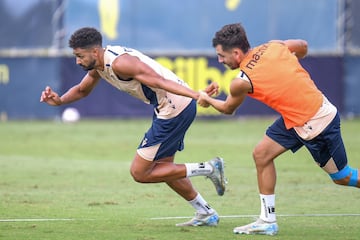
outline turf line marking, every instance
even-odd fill
[[[337,214],[277,214],[278,217],[330,217],[349,216],[360,216],[360,213],[353,213],[355,214],[347,213],[341,213]],[[173,217],[155,217],[149,219],[151,220],[164,220],[179,219],[192,218],[192,216],[177,216]],[[223,216],[218,216],[221,218],[255,218],[259,216],[257,215],[227,215]]]

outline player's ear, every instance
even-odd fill
[[[102,48],[97,47],[93,47],[91,51],[91,53],[95,55],[95,56],[99,56],[100,50]]]
[[[240,48],[234,48],[233,50],[232,48],[232,53],[236,59],[237,58],[238,58],[242,56],[243,54],[244,56],[244,54]]]

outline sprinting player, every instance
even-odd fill
[[[295,152],[304,145],[309,151],[318,165],[329,174],[331,178],[336,184],[356,187],[360,187],[360,182],[357,170],[349,166],[340,131],[340,119],[337,110],[316,86],[309,75],[300,64],[298,60],[307,54],[307,42],[303,40],[274,40],[251,49],[244,29],[241,24],[228,24],[218,31],[213,39],[213,46],[216,50],[218,61],[234,69],[240,68],[240,72],[230,85],[230,92],[225,101],[209,97],[204,93],[198,98],[198,103],[203,106],[211,105],[220,112],[227,114],[233,113],[242,103],[246,96],[256,99],[277,111],[281,116],[266,130],[266,134],[252,152],[256,167],[261,206],[258,220],[247,225],[234,228],[234,233],[245,234],[260,234],[275,235],[278,231],[275,210],[275,196],[276,174],[274,159],[288,150]],[[215,89],[219,88],[215,82],[207,87]]]
[[[193,187],[189,177],[202,175],[209,177],[214,184],[218,195],[223,195],[225,191],[224,163],[222,159],[217,157],[207,162],[197,163],[175,164],[174,159],[175,153],[184,149],[184,137],[187,130],[195,118],[196,112],[196,103],[199,93],[190,89],[184,81],[180,79],[171,71],[163,67],[154,60],[133,49],[117,46],[102,47],[102,36],[96,29],[86,27],[78,30],[72,35],[69,41],[69,46],[73,49],[73,53],[76,57],[76,63],[88,72],[79,83],[71,88],[61,97],[47,85],[39,100],[53,106],[58,106],[76,101],[89,95],[102,78],[121,91],[125,91],[146,103],[154,105],[154,115],[151,127],[145,134],[138,147],[130,169],[131,174],[135,181],[142,183],[155,183],[164,182],[193,206],[196,212],[195,217],[187,222],[176,225],[178,226],[216,226],[220,220],[217,213]]]

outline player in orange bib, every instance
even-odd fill
[[[216,33],[213,42],[213,46],[216,50],[219,62],[228,66],[232,69],[240,69],[239,75],[230,83],[230,92],[225,101],[210,97],[205,93],[201,93],[197,103],[204,107],[212,106],[219,111],[226,114],[232,114],[242,103],[246,96],[256,99],[272,108],[281,115],[266,131],[265,135],[255,148],[253,152],[253,156],[256,166],[261,205],[260,215],[257,221],[244,226],[234,228],[234,233],[241,234],[259,234],[274,235],[278,233],[275,210],[275,197],[276,171],[274,163],[275,158],[290,149],[293,153],[305,145],[319,166],[328,173],[331,178],[336,184],[360,188],[358,170],[349,166],[344,145],[341,136],[339,115],[336,108],[315,85],[308,73],[301,65],[298,60],[307,54],[307,42],[303,40],[274,40],[251,49],[243,26],[239,23],[226,25]],[[211,83],[207,90],[217,91],[218,87],[217,83]]]

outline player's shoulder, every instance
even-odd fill
[[[236,78],[249,82],[250,82],[250,78],[248,76],[245,72],[246,71],[244,71],[240,69],[239,73],[236,75]]]
[[[107,45],[105,50],[107,54],[108,53],[115,55],[121,55],[128,52],[133,52],[134,50],[135,49],[128,48],[124,46],[116,45]]]

